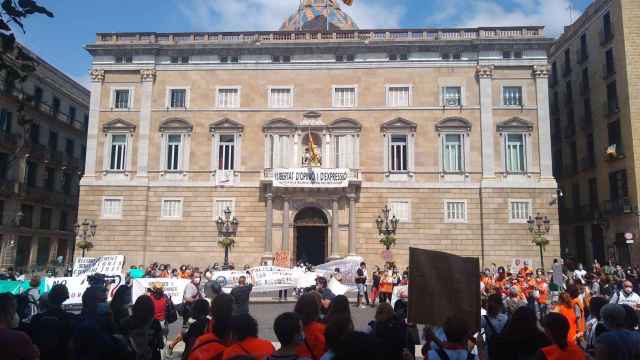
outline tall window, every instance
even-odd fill
[[[464,169],[464,163],[463,134],[445,134],[443,137],[443,168],[444,172],[462,172]]]
[[[46,170],[45,188],[46,190],[51,192],[55,190],[55,185],[56,169],[53,167],[47,167]]]
[[[5,132],[3,133],[9,134],[11,133],[12,125],[12,121],[13,113],[5,109],[0,109],[0,132]]]
[[[614,201],[623,199],[628,197],[628,186],[626,170],[622,170],[609,173],[609,180],[610,200]]]
[[[76,118],[77,111],[75,107],[73,106],[69,106],[69,115],[68,113],[69,122],[71,122],[71,123],[75,122]]]
[[[26,164],[26,169],[25,173],[26,177],[25,181],[28,187],[37,187],[38,183],[37,179],[38,177],[38,164],[35,162],[27,159]]]
[[[611,114],[619,112],[619,104],[618,100],[617,91],[616,81],[613,81],[607,85],[607,109],[609,114]]]
[[[503,89],[503,104],[506,106],[523,106],[522,95],[522,87],[518,86],[504,86]]]
[[[290,166],[291,153],[290,140],[289,135],[284,135],[274,134],[270,136],[270,162],[271,168],[286,168]]]
[[[235,156],[235,135],[220,135],[218,150],[218,170],[234,170]]]
[[[40,218],[40,229],[45,229],[47,230],[51,228],[51,224],[52,210],[51,208],[47,208],[43,207],[42,209],[41,207]]]
[[[613,37],[613,30],[610,11],[603,15],[603,37],[602,41],[605,42],[609,40]]]
[[[355,154],[354,145],[354,137],[351,135],[339,135],[334,137],[335,151],[335,168],[355,168],[354,158]]]
[[[622,155],[624,152],[622,139],[621,132],[620,122],[621,121],[617,120],[612,122],[607,125],[608,131],[608,137],[609,147],[613,148],[613,149],[617,155]]]
[[[269,89],[269,107],[274,108],[291,108],[293,105],[293,93],[292,88],[288,87],[274,87]]]
[[[58,228],[58,230],[62,231],[66,231],[67,229],[68,220],[68,216],[67,212],[63,211],[61,211],[60,214]]]
[[[170,92],[170,105],[169,103],[170,108],[186,108],[187,104],[187,90],[185,89],[171,89]]]
[[[580,40],[580,61],[585,61],[588,57],[588,48],[587,35],[586,33],[581,35]]]
[[[462,223],[467,222],[467,216],[466,201],[462,200],[446,200],[445,203],[445,222],[450,223]]]
[[[356,87],[335,87],[333,90],[333,107],[356,107]]]
[[[514,223],[522,223],[526,222],[531,214],[531,204],[532,204],[531,200],[509,200],[509,222]]]
[[[71,173],[64,172],[66,173],[63,173],[63,193],[66,195],[72,194],[71,193],[72,182],[73,178]]]
[[[613,76],[612,75],[616,73],[615,72],[615,65],[613,49],[606,50],[605,57],[604,73],[605,77]]]
[[[53,116],[57,116],[60,111],[61,102],[59,98],[55,97],[52,100],[52,114]]]
[[[597,179],[595,178],[591,178],[588,180],[589,196],[589,204],[590,204],[592,208],[596,208],[598,206],[599,200],[599,195],[598,190]]]
[[[402,172],[408,170],[407,161],[407,135],[391,135],[390,150],[390,171],[395,172]]]
[[[461,87],[457,86],[447,86],[442,89],[443,93],[442,97],[443,101],[443,106],[454,107],[458,107],[462,105],[462,98]]]
[[[51,151],[57,151],[58,149],[58,133],[54,131],[50,130],[49,133],[48,146]]]
[[[177,219],[182,218],[183,207],[183,203],[182,199],[162,199],[161,210],[161,217],[167,219]]]
[[[128,89],[118,89],[114,90],[114,108],[119,109],[128,109],[130,106],[130,93]]]
[[[111,134],[110,160],[109,165],[109,170],[116,171],[126,171],[127,140],[127,135],[123,134]]]
[[[166,166],[166,170],[171,171],[177,171],[181,169],[181,164],[180,157],[181,159],[182,136],[179,134],[169,134],[167,137],[167,146],[166,159],[167,161]]]
[[[220,108],[238,108],[240,105],[240,88],[219,88],[217,96],[217,106]]]
[[[410,105],[411,90],[410,86],[387,86],[386,102],[387,106],[398,107],[405,107]]]
[[[118,219],[122,217],[122,207],[123,199],[115,197],[111,198],[112,197],[108,197],[103,199],[102,210],[102,217],[107,218]]]
[[[36,106],[37,106],[42,102],[43,96],[43,89],[40,87],[35,87],[34,92],[33,101]]]
[[[506,171],[509,173],[522,173],[526,172],[526,151],[525,147],[526,141],[525,134],[520,134],[508,133],[505,138],[506,143],[505,145]]]
[[[66,139],[65,146],[65,152],[67,156],[72,157],[73,157],[75,149],[75,143],[73,139]]]

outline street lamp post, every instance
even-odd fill
[[[225,218],[219,217],[216,222],[219,235],[223,237],[217,243],[225,249],[223,269],[227,269],[229,264],[228,257],[229,252],[229,248],[234,246],[235,242],[232,236],[236,234],[238,227],[239,223],[236,217],[231,218],[231,210],[228,206],[223,212]]]
[[[97,227],[96,223],[92,220],[85,219],[81,224],[77,223],[74,226],[74,231],[76,239],[80,238],[76,246],[82,250],[82,257],[85,257],[85,252],[93,247],[92,241],[95,237]]]
[[[395,245],[396,240],[394,236],[398,227],[399,219],[394,216],[390,219],[389,218],[390,209],[386,204],[382,211],[383,217],[378,216],[376,220],[376,224],[379,234],[383,236],[380,241],[384,246],[386,250],[389,250],[391,246]]]
[[[551,222],[547,216],[541,216],[539,212],[535,218],[529,217],[529,220],[527,221],[530,233],[533,235],[533,243],[539,247],[541,264],[541,267],[544,271],[544,261],[543,254],[544,248],[549,242],[546,236],[550,231],[551,226]]]

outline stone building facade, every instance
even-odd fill
[[[640,28],[636,20],[640,12],[640,2],[625,0],[597,0],[592,3],[575,23],[568,27],[563,35],[554,43],[550,53],[552,70],[550,85],[554,171],[564,194],[560,204],[561,233],[563,256],[572,257],[581,262],[590,263],[596,258],[600,263],[611,260],[624,264],[640,260],[640,251],[637,246],[638,228],[638,164],[635,158],[638,143],[636,130],[640,130],[635,121],[640,113],[640,86],[637,80],[640,75],[637,64],[640,59],[640,44],[637,39],[640,34]]]
[[[551,42],[539,27],[456,29],[372,30],[342,29],[334,24],[327,32],[322,18],[305,27],[273,32],[209,33],[101,33],[87,48],[93,60],[86,171],[81,183],[80,218],[94,219],[99,225],[91,255],[125,254],[129,265],[152,262],[205,265],[223,260],[215,222],[228,206],[240,222],[230,260],[236,264],[257,264],[285,251],[292,261],[304,260],[317,263],[351,254],[363,256],[370,264],[383,264],[382,249],[375,221],[385,204],[400,221],[392,254],[399,265],[407,264],[409,247],[427,248],[480,258],[484,264],[509,263],[515,257],[532,259],[539,264],[538,250],[532,243],[526,220],[538,213],[550,217],[552,225],[545,256],[557,257],[560,251],[555,197],[557,185],[552,173],[548,96],[547,48]]]
[[[65,264],[73,258],[74,240],[73,225],[77,216],[79,193],[79,183],[85,163],[86,129],[88,123],[90,94],[87,89],[27,49],[22,48],[34,58],[37,65],[35,72],[22,84],[9,81],[4,74],[0,75],[0,268],[14,267],[18,269],[44,269],[61,256]],[[24,117],[33,121],[22,124],[18,111],[19,99],[32,98],[25,103]]]

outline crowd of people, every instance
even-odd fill
[[[365,263],[361,264],[355,275],[357,295],[353,305],[345,295],[336,295],[328,288],[328,277],[317,277],[314,286],[301,289],[291,310],[276,317],[272,327],[280,345],[276,348],[271,341],[260,337],[257,321],[250,313],[249,301],[255,279],[243,275],[229,294],[224,293],[218,282],[210,276],[196,268],[180,267],[177,275],[191,280],[184,291],[182,304],[176,306],[165,293],[161,283],[153,283],[145,294],[133,300],[129,284],[118,286],[110,302],[104,276],[89,277],[90,287],[83,293],[81,314],[73,314],[64,310],[62,305],[70,295],[64,284],[54,285],[47,294],[39,294],[39,277],[32,277],[28,289],[20,295],[0,294],[0,344],[3,359],[161,359],[163,351],[171,353],[180,343],[184,344],[183,360],[269,359],[291,360],[390,359],[413,360],[416,346],[422,345],[422,356],[428,360],[487,359],[585,359],[589,356],[599,359],[640,359],[640,334],[638,330],[638,312],[640,308],[638,269],[596,264],[588,272],[583,266],[555,261],[549,273],[532,269],[526,262],[520,268],[489,267],[479,276],[483,311],[480,331],[476,332],[468,320],[452,313],[438,329],[426,325],[421,337],[417,325],[407,321],[407,303],[400,301],[390,305],[389,287],[408,283],[408,269],[401,274],[397,269],[375,269],[369,278]],[[366,329],[356,329],[351,309],[355,306],[375,305],[379,301],[373,318]],[[141,276],[157,277],[155,271],[171,273],[170,267],[153,264]],[[182,329],[176,337],[169,337],[169,325],[178,321],[182,315]],[[330,276],[342,282],[342,275],[338,269]]]

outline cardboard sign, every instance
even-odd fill
[[[98,273],[106,275],[121,275],[124,263],[124,255],[110,255],[108,256],[103,256],[95,258],[85,257],[76,258],[74,262],[73,271],[73,277],[77,277],[95,274]]]
[[[132,280],[132,298],[134,302],[138,297],[147,294],[147,289],[152,288],[153,284],[159,283],[162,284],[164,293],[169,296],[174,304],[178,304],[182,303],[183,299],[184,290],[186,286],[190,281],[189,279],[158,278],[140,278]]]
[[[287,268],[291,265],[289,257],[289,253],[286,251],[279,251],[277,252],[276,252],[274,260],[273,265],[279,267],[283,267]]]

